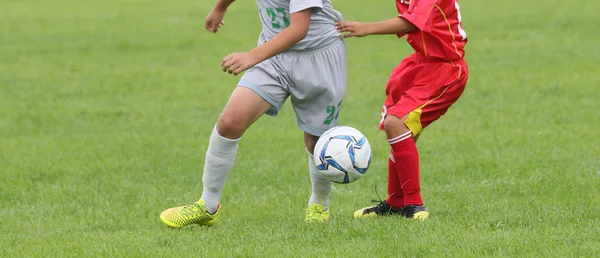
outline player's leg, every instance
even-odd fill
[[[466,74],[459,64],[437,62],[430,64],[418,61],[419,57],[415,54],[404,60],[395,70],[390,78],[386,87],[386,100],[382,114],[381,129],[385,130],[388,142],[391,146],[394,163],[390,163],[388,189],[389,197],[378,205],[361,209],[355,213],[355,217],[371,217],[390,214],[401,214],[408,217],[420,220],[428,219],[428,212],[423,204],[420,192],[419,157],[415,142],[423,128],[443,115],[449,106],[456,101],[461,94],[467,79],[461,80]],[[394,195],[399,192],[403,193],[400,201],[394,199]],[[390,174],[396,172],[396,177]]]
[[[216,222],[219,215],[221,194],[227,177],[233,166],[237,153],[238,142],[246,130],[259,118],[264,114],[276,115],[279,108],[284,102],[287,97],[287,93],[279,83],[273,70],[273,64],[268,60],[251,69],[243,76],[239,86],[233,91],[214,128],[211,135],[206,155],[204,169],[202,178],[203,190],[200,200],[189,205],[172,208],[165,211],[160,216],[162,221],[169,226],[179,228],[191,224],[212,225]],[[249,81],[263,82],[260,86]]]
[[[401,209],[403,206],[404,198],[398,175],[396,168],[396,163],[393,156],[393,152],[391,150],[388,160],[388,190],[387,188],[388,197],[382,201],[380,200],[377,205],[367,207],[357,210],[354,214],[354,218],[371,218],[379,216],[392,215],[401,215]]]
[[[358,210],[355,214],[355,218],[365,218],[395,214],[408,216],[405,211],[410,207],[414,210],[409,216],[416,219],[423,220],[427,219],[429,214],[422,202],[420,193],[419,160],[418,152],[415,141],[413,138],[413,133],[405,123],[409,115],[404,115],[398,118],[398,114],[405,114],[409,112],[404,110],[416,109],[416,103],[404,99],[390,108],[396,108],[384,113],[383,128],[386,134],[387,140],[391,147],[391,154],[388,172],[388,198],[378,205]]]
[[[420,192],[419,157],[418,151],[413,137],[413,133],[406,124],[407,119],[410,115],[406,115],[400,118],[394,115],[389,115],[385,117],[384,128],[388,141],[392,148],[392,151],[395,162],[395,166],[402,193],[404,198],[404,203],[398,207],[393,207],[401,209],[401,213],[409,217],[420,220],[424,220],[428,218],[429,214],[423,203]]]
[[[393,155],[394,154],[392,149],[388,158],[388,187],[387,192],[388,196],[386,201],[391,208],[396,207],[402,207],[404,204],[404,196],[402,190],[401,192],[402,187],[400,183],[400,179],[398,177],[398,173],[396,169],[397,167],[396,162]]]
[[[165,210],[160,217],[163,222],[169,226],[177,228],[192,224],[197,224],[210,226],[216,223],[218,219],[220,208],[220,199],[226,178],[233,167],[237,152],[238,144],[241,137],[251,124],[255,122],[261,115],[271,108],[271,104],[266,101],[259,95],[250,89],[243,87],[236,87],[220,116],[211,134],[205,159],[204,170],[202,178],[203,186],[202,196],[198,201],[190,204]]]
[[[387,191],[388,195],[386,199],[373,206],[366,207],[358,210],[354,213],[354,218],[369,218],[388,215],[401,215],[401,209],[404,205],[404,196],[402,190],[402,185],[398,176],[399,174],[397,170],[397,162],[394,157],[394,152],[392,148],[388,157],[388,174]],[[400,81],[400,75],[411,69],[411,68],[414,63],[412,56],[403,60],[401,64],[394,69],[391,74],[386,86],[386,98],[382,110],[379,128],[383,130],[386,117],[387,117],[388,109],[392,107],[399,101],[401,97],[408,88],[409,84]],[[394,141],[393,137],[388,139]]]
[[[312,187],[311,196],[308,202],[306,221],[327,221],[329,216],[329,197],[332,187],[332,182],[318,173],[312,155],[317,140],[325,131],[337,125],[338,116],[345,96],[347,79],[346,50],[344,42],[340,40],[319,50],[308,53],[289,53],[289,62],[294,64],[294,69],[289,72],[294,83],[291,96],[293,108],[296,113],[298,126],[304,131],[305,146],[308,151],[308,163]]]
[[[308,205],[309,206],[312,204],[318,204],[323,205],[326,209],[329,205],[329,195],[331,191],[332,182],[327,179],[317,172],[316,166],[313,157],[314,153],[313,152],[317,141],[320,137],[304,132],[304,139],[305,145],[308,155],[308,166],[310,175],[312,190]]]
[[[404,216],[418,220],[425,220],[429,217],[429,213],[425,207],[420,192],[420,179],[419,156],[416,144],[416,139],[421,133],[423,129],[446,113],[449,107],[457,101],[464,89],[467,77],[466,70],[459,65],[449,64],[437,64],[431,67],[425,65],[418,74],[434,74],[433,70],[437,72],[437,77],[418,76],[418,78],[406,76],[416,83],[402,95],[403,96],[394,106],[390,108],[384,122],[384,129],[388,138],[388,141],[392,148],[398,174],[404,197],[404,205],[401,212]]]
[[[380,201],[377,205],[364,208],[359,210],[354,213],[354,218],[369,218],[388,215],[400,215],[408,200],[414,200],[414,202],[420,202],[418,170],[418,152],[410,130],[403,124],[403,120],[407,117],[399,118],[394,116],[386,115],[384,121],[384,129],[386,133],[388,142],[392,148],[388,161],[388,196],[385,201]],[[407,180],[408,175],[412,176]],[[416,173],[416,179],[413,174]]]
[[[219,205],[221,195],[226,178],[233,166],[237,153],[238,143],[244,132],[260,117],[268,110],[270,109],[272,105],[251,89],[243,87],[236,87],[222,112],[212,133],[206,155],[202,180],[203,184],[203,190],[201,199],[205,202],[206,208],[210,213],[215,213]]]
[[[388,160],[388,196],[386,200],[390,207],[390,211],[399,211],[404,205],[406,199],[402,190],[403,184],[399,177],[398,165],[396,161],[394,149],[392,143],[405,138],[408,128],[400,128],[395,133],[390,130],[386,130],[386,123],[390,122],[387,117],[387,109],[393,107],[395,102],[394,99],[399,95],[403,95],[405,90],[406,89],[399,89],[403,94],[393,94],[391,90],[389,91],[393,96],[388,97],[384,105],[380,127],[385,130],[388,143],[391,148]],[[404,64],[397,72],[397,74],[401,74],[402,70],[408,65]]]
[[[311,184],[311,195],[309,199],[306,217],[306,222],[314,222],[327,221],[329,216],[328,208],[329,206],[329,197],[332,187],[332,182],[321,175],[318,171],[313,158],[315,145],[319,138],[320,137],[304,132],[304,140],[306,149],[308,154],[307,158]]]

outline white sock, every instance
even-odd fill
[[[225,182],[227,176],[233,167],[237,151],[239,139],[228,139],[223,137],[218,134],[216,124],[211,135],[205,160],[204,170],[202,178],[203,185],[202,200],[204,200],[206,209],[211,213],[215,213],[219,205],[221,195]]]
[[[318,172],[313,159],[313,157],[309,152],[308,159],[308,164],[309,168],[312,187],[312,191],[310,199],[308,205],[316,203],[321,204],[327,209],[329,205],[329,195],[331,191],[332,187],[332,182],[321,175]]]

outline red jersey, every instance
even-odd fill
[[[399,12],[399,17],[403,18],[413,24],[419,30],[407,35],[407,41],[415,51],[428,57],[448,61],[458,60],[463,58],[465,54],[464,47],[467,42],[467,36],[461,24],[461,17],[458,0],[396,0],[397,8]],[[404,34],[398,34],[398,38],[404,36]]]

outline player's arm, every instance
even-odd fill
[[[223,10],[223,11],[227,10],[227,8],[236,0],[217,0],[217,1],[213,9]]]
[[[296,44],[306,37],[309,29],[311,16],[311,8],[290,14],[290,26],[282,31],[270,40],[258,47],[251,50],[250,53],[254,55],[261,62],[269,58],[282,53]]]
[[[206,30],[212,33],[216,33],[224,24],[223,19],[228,7],[236,0],[217,0],[214,7],[211,11],[207,16],[205,22],[205,26]]]
[[[312,13],[311,8],[309,8],[290,14],[290,26],[279,33],[273,38],[248,52],[242,53],[233,53],[223,59],[222,64],[223,70],[236,75],[253,66],[269,58],[279,54],[287,50],[305,38],[309,30],[311,14]]]
[[[410,7],[408,11],[395,18],[390,19],[377,22],[370,22],[366,23],[350,21],[337,22],[336,25],[337,30],[342,33],[347,32],[343,37],[363,37],[369,35],[383,35],[392,34],[401,35],[410,33],[425,29],[425,26],[436,3],[436,0],[420,0]]]
[[[418,29],[415,25],[400,17],[394,18],[377,22],[369,22],[365,23],[350,21],[337,22],[336,25],[337,30],[342,33],[347,32],[349,33],[343,35],[345,38],[350,37],[363,37],[369,35],[405,34],[410,33],[417,31]]]

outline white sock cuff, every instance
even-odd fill
[[[407,132],[401,135],[387,140],[389,144],[394,144],[400,142],[409,138],[412,137],[412,132],[410,131]]]
[[[220,135],[218,129],[217,131],[217,126],[215,123],[215,126],[213,128],[212,135],[214,135],[220,141],[224,143],[229,143],[233,144],[240,141],[243,138],[241,137],[236,139],[232,139],[226,138]]]
[[[211,135],[210,139],[211,143],[210,147],[215,148],[218,152],[227,153],[231,152],[231,148],[236,148],[238,144],[241,139],[241,137],[237,139],[229,139],[224,137],[220,135],[219,134],[217,130],[217,126],[215,125],[211,134]]]
[[[217,125],[215,123],[215,127],[214,125],[212,133],[213,134],[219,137],[219,138],[224,140],[225,141],[232,142],[236,142],[240,141],[242,137],[240,137],[236,139],[232,139],[226,138],[222,136],[218,133]]]

